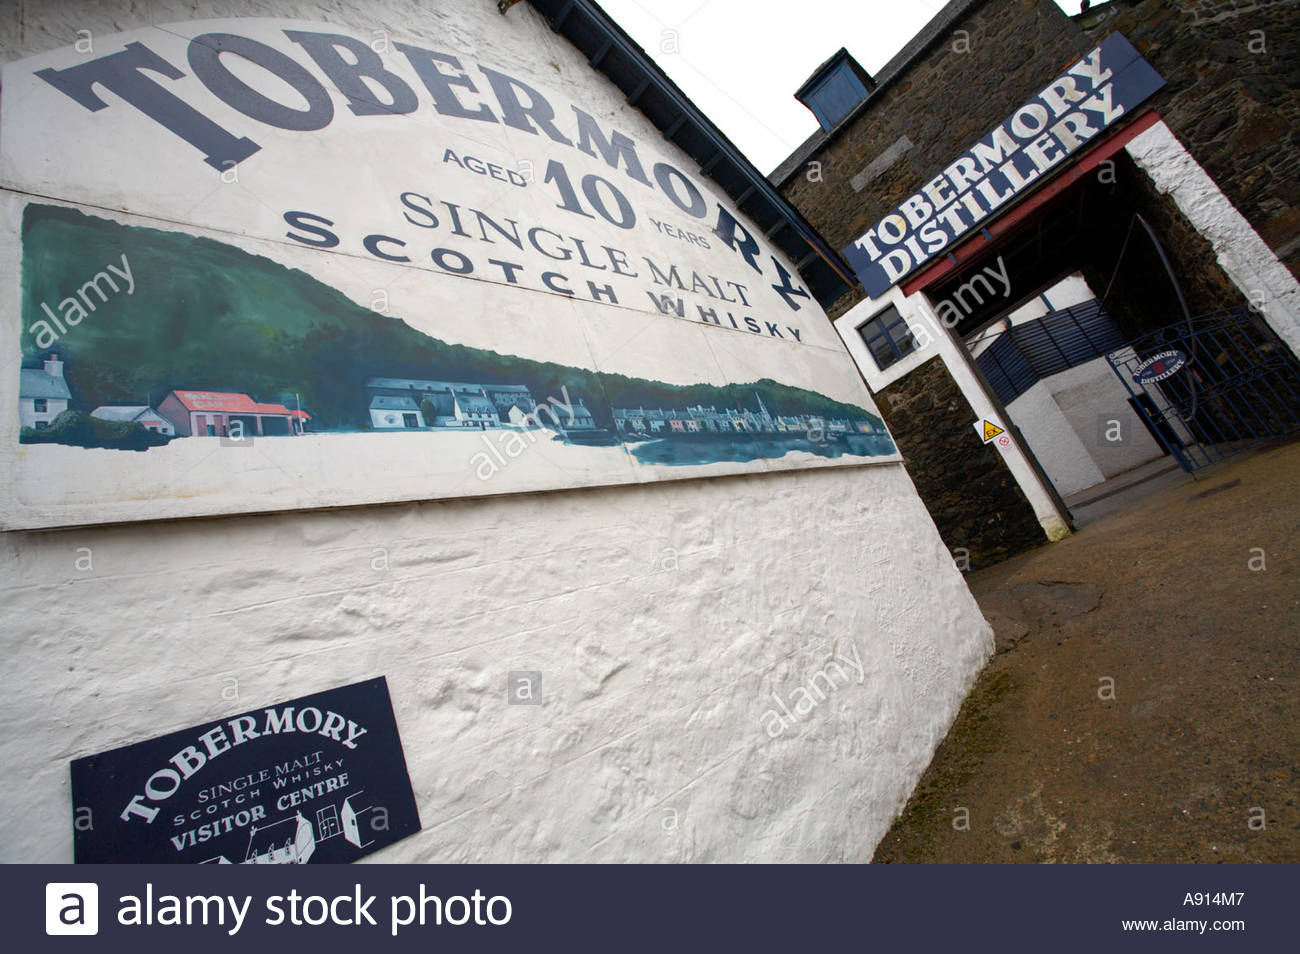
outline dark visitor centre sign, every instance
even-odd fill
[[[76,863],[348,863],[417,831],[421,828],[385,678],[379,678],[302,697],[71,762]]]

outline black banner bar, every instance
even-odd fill
[[[7,950],[183,951],[248,950],[350,951],[361,945],[395,951],[466,950],[501,951],[803,951],[835,946],[855,951],[905,950],[1094,951],[1283,951],[1293,948],[1296,866],[1257,867],[1155,866],[726,867],[440,866],[38,866],[2,868]]]

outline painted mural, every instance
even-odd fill
[[[840,339],[789,263],[683,155],[658,153],[659,133],[599,76],[483,64],[475,52],[355,35],[325,24],[255,18],[195,21],[94,38],[93,51],[64,48],[5,65],[0,123],[0,288],[0,393],[14,410],[0,417],[0,525],[32,527],[436,499],[899,460],[897,451]]]
[[[359,305],[305,274],[212,239],[120,224],[68,208],[31,203],[23,219],[23,351],[19,402],[20,442],[141,451],[191,437],[238,439],[325,433],[421,432],[430,435],[494,430],[543,431],[556,443],[623,447],[643,462],[665,466],[751,460],[796,449],[824,457],[889,455],[896,451],[879,417],[865,409],[768,379],[740,384],[674,385],[447,343]],[[86,262],[105,263],[85,282]]]

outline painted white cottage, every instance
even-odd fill
[[[91,416],[102,420],[131,422],[136,423],[149,430],[169,436],[175,436],[175,427],[172,422],[148,405],[108,405],[97,407],[91,412]]]
[[[50,354],[39,368],[21,368],[19,383],[19,425],[25,428],[45,429],[62,411],[67,410],[71,395],[63,370],[63,363],[57,354]]]
[[[299,811],[295,816],[264,826],[251,829],[245,864],[307,864],[316,849],[316,836],[312,823]]]
[[[402,378],[377,377],[369,380],[365,386],[370,395],[369,409],[372,428],[381,430],[408,429],[429,427],[485,430],[500,428],[505,422],[514,421],[532,412],[536,405],[528,388],[521,385],[495,385]],[[581,408],[589,422],[590,413]]]

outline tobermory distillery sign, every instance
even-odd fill
[[[874,299],[1019,196],[1033,190],[1056,167],[1121,120],[1165,83],[1122,34],[1112,34],[972,147],[843,251],[870,296]]]
[[[385,679],[381,677],[266,707],[71,762],[75,855],[77,863],[343,863],[357,859],[421,829]]]

